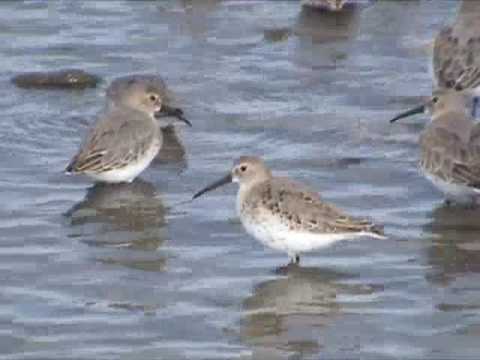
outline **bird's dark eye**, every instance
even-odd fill
[[[158,98],[154,95],[150,95],[150,97],[149,97],[152,102],[156,101],[157,99]]]
[[[247,169],[248,168],[244,165],[240,167],[240,170],[243,172],[245,172]]]
[[[435,104],[438,102],[438,97],[433,97],[432,101],[434,105]]]

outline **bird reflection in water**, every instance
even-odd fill
[[[252,295],[243,302],[243,313],[241,323],[241,336],[244,341],[254,348],[255,355],[262,356],[263,351],[271,355],[278,352],[278,358],[281,354],[290,353],[299,356],[316,353],[324,346],[322,342],[322,330],[342,315],[342,306],[337,300],[338,295],[351,294],[364,294],[374,292],[371,288],[359,285],[343,284],[339,281],[347,279],[348,275],[325,269],[293,266],[288,269],[288,276],[266,281],[256,286]]]
[[[480,273],[480,208],[472,209],[460,207],[450,207],[443,205],[434,210],[431,215],[431,221],[428,225],[424,226],[424,232],[432,234],[432,243],[428,251],[428,261],[432,267],[427,277],[429,281],[438,285],[446,286],[458,277],[470,273]]]
[[[99,262],[120,264],[129,267],[152,271],[160,271],[164,269],[166,258],[157,251],[167,237],[166,230],[165,209],[153,185],[140,179],[128,184],[96,184],[88,190],[84,200],[72,207],[66,214],[75,232],[72,236],[78,238],[90,245],[104,248],[100,255]]]
[[[168,127],[161,129],[163,136],[163,144],[161,149],[156,157],[153,161],[153,165],[158,164],[178,164],[182,169],[186,167],[187,163],[185,153],[186,155],[185,149],[181,141],[176,129],[172,126],[168,126]]]
[[[308,38],[314,43],[323,43],[349,39],[357,32],[359,21],[359,7],[351,6],[344,9],[338,12],[321,12],[308,8],[303,8],[299,14],[298,18],[294,27],[294,34],[302,38]]]

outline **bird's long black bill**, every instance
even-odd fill
[[[211,184],[193,195],[192,199],[195,199],[199,197],[205,193],[213,190],[224,185],[232,182],[232,178],[231,174],[229,174],[224,177]]]
[[[392,123],[400,119],[410,116],[420,113],[423,113],[425,110],[425,106],[423,103],[422,105],[409,110],[399,114],[389,121]]]
[[[185,123],[189,126],[192,127],[192,126],[191,122],[187,119],[185,117],[182,109],[168,106],[169,105],[162,105],[161,109],[160,111],[155,113],[155,117],[157,118],[166,117],[174,117],[181,121]]]

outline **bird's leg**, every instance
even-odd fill
[[[475,96],[473,99],[472,116],[475,119],[477,115],[477,107],[479,104],[479,97]]]
[[[290,260],[287,266],[291,266],[298,265],[299,261],[299,255],[298,255],[294,253],[289,253],[289,260]]]
[[[300,263],[300,256],[297,254],[296,254],[294,259],[294,263],[295,265],[299,265]]]

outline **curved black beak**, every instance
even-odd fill
[[[189,126],[192,127],[192,126],[191,122],[187,119],[185,117],[182,109],[168,106],[168,105],[163,104],[160,111],[156,112],[155,114],[155,118],[168,117],[174,117],[181,121],[185,123]]]
[[[229,172],[229,174],[220,179],[201,190],[193,195],[192,200],[197,198],[204,194],[205,193],[215,189],[224,185],[232,182],[232,176]]]
[[[392,123],[402,118],[404,118],[415,114],[422,113],[425,111],[425,104],[423,104],[419,106],[404,112],[399,114],[390,120],[390,123]]]

